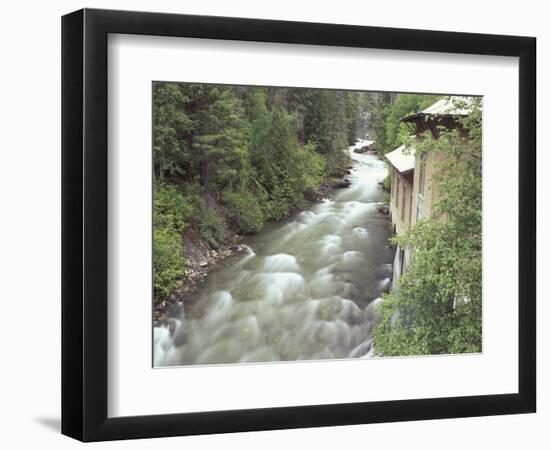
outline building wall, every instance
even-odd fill
[[[419,152],[415,156],[415,165],[413,174],[408,177],[393,168],[393,178],[390,204],[391,220],[394,233],[401,236],[409,227],[415,224],[422,218],[429,218],[433,216],[433,209],[438,197],[437,187],[434,180],[434,176],[438,170],[438,165],[444,158],[443,154],[432,152],[426,152],[423,157]],[[403,249],[398,246],[395,253],[393,276],[393,288],[396,288],[400,276],[410,261],[412,250],[408,248]],[[402,199],[403,186],[407,189],[405,206]],[[447,220],[444,216],[439,220]]]
[[[441,155],[437,155],[433,152],[427,152],[424,157],[417,154],[415,158],[415,166],[412,178],[413,182],[394,168],[390,206],[392,225],[395,234],[400,235],[422,218],[431,216],[434,203],[437,199],[437,191],[433,182],[433,176],[437,169],[437,162],[441,159]],[[411,256],[411,249],[397,247],[393,267],[393,275],[392,288],[397,288],[398,280],[408,264]],[[406,188],[405,204],[403,206],[403,187]],[[421,188],[422,177],[424,186]]]
[[[415,158],[415,164],[413,188],[412,201],[412,217],[411,222],[414,226],[421,218],[426,218],[431,217],[433,210],[433,206],[437,199],[437,189],[433,181],[433,177],[437,170],[437,163],[442,160],[442,156],[433,152],[428,152],[424,154],[425,162],[422,161],[422,155],[417,154]],[[424,171],[424,175],[422,175],[422,165],[425,164]],[[422,190],[422,177],[424,185]]]
[[[394,168],[392,176],[392,189],[390,203],[390,208],[392,224],[395,233],[399,235],[403,233],[409,227],[414,214],[413,190],[413,186],[407,177],[402,174]],[[403,189],[405,189],[405,195],[403,199]]]
[[[406,231],[414,218],[414,189],[409,179],[394,168],[392,176],[392,189],[390,203],[391,222],[394,233],[400,235]],[[408,263],[410,256],[410,252],[408,248],[403,249],[397,246],[393,266],[392,288],[396,289],[400,277]],[[403,189],[406,189],[405,201],[403,203]]]

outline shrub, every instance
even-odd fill
[[[169,295],[171,291],[175,288],[185,268],[185,260],[182,254],[181,241],[181,235],[173,228],[169,226],[163,227],[155,227],[153,231],[153,245],[154,287],[154,293],[155,299],[163,298]]]
[[[165,183],[157,183],[155,187],[153,198],[153,256],[154,278],[154,294],[156,301],[165,298],[175,288],[185,269],[185,259],[182,252],[181,236],[192,214],[193,208],[188,197],[182,194],[174,185]]]
[[[259,203],[254,195],[246,190],[242,192],[225,192],[223,195],[223,201],[226,207],[229,219],[232,221],[241,233],[256,233],[262,228],[264,221],[263,214]]]
[[[198,228],[202,238],[209,247],[213,249],[218,249],[227,237],[228,233],[227,227],[223,216],[215,210],[207,208],[205,204],[201,211],[201,216],[199,221]]]
[[[174,185],[164,183],[155,185],[154,198],[154,227],[169,227],[181,232],[184,230],[186,223],[190,218],[193,210],[190,200],[178,191]]]
[[[383,181],[383,187],[386,192],[389,193],[391,192],[392,178],[392,172],[393,171],[389,170],[387,175]]]
[[[301,166],[304,178],[304,193],[309,194],[316,192],[326,175],[327,165],[325,159],[319,154],[315,153],[313,145],[307,145],[303,147]]]

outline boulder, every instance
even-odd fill
[[[345,179],[333,183],[332,186],[332,187],[337,189],[340,188],[346,188],[350,186],[351,184],[350,180],[346,178]]]

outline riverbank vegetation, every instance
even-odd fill
[[[448,354],[481,351],[482,333],[482,184],[481,99],[475,99],[469,106],[470,114],[459,120],[463,130],[462,134],[457,128],[451,131],[442,129],[439,139],[435,139],[428,133],[414,143],[417,154],[424,152],[438,152],[442,157],[433,182],[437,185],[438,198],[431,218],[420,220],[403,235],[394,240],[403,248],[412,248],[412,261],[399,279],[398,287],[385,296],[385,301],[379,306],[381,321],[374,331],[375,353],[387,356],[395,355]]]
[[[192,230],[209,249],[217,249],[234,236],[259,232],[266,221],[284,218],[306,198],[311,197],[328,177],[343,177],[349,164],[349,157],[345,150],[348,145],[355,142],[366,99],[364,93],[324,90],[228,86],[163,82],[153,84],[154,165],[154,301],[162,301],[184,280],[187,262],[183,242],[184,236]]]
[[[366,107],[369,113],[368,127],[371,134],[371,138],[375,140],[375,148],[378,154],[382,156],[398,147],[406,142],[410,139],[411,131],[400,119],[405,116],[423,110],[438,100],[442,97],[426,94],[399,94],[388,92],[381,92],[379,93],[369,93]],[[391,192],[391,177],[392,171],[389,169],[387,177],[384,181],[384,188],[387,192]]]

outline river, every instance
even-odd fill
[[[154,367],[162,366],[331,359],[336,358],[367,357],[372,354],[372,332],[376,319],[375,310],[381,295],[391,284],[393,252],[388,242],[390,231],[387,217],[378,212],[384,201],[384,192],[379,184],[387,174],[386,164],[374,155],[355,153],[349,148],[353,163],[350,176],[351,187],[333,191],[333,198],[314,205],[282,223],[270,224],[257,235],[247,239],[245,243],[250,249],[248,254],[231,257],[208,276],[192,314],[172,322],[172,329],[158,327],[154,329]]]

